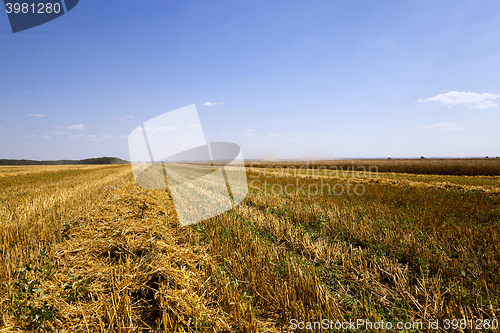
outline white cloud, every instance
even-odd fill
[[[33,134],[34,135],[24,135],[20,137],[22,138],[33,138],[37,137],[37,136]]]
[[[51,140],[51,137],[43,135],[44,136],[41,136],[42,139],[47,140]]]
[[[128,115],[122,118],[119,119],[123,120],[129,119],[133,118],[133,115]]]
[[[442,122],[437,124],[424,126],[423,125],[423,129],[428,130],[433,130],[452,131],[461,130],[464,128],[454,123],[448,123]]]
[[[58,134],[56,135],[65,134],[69,134],[67,132],[59,131],[52,131],[49,133],[54,134]]]
[[[39,114],[28,114],[28,116],[33,117],[48,117],[47,115]]]
[[[213,106],[217,105],[226,104],[223,102],[206,102],[201,105],[208,106]]]
[[[470,108],[486,108],[495,107],[498,105],[490,100],[500,98],[500,94],[483,93],[465,92],[451,91],[451,92],[440,94],[425,100],[419,99],[418,102],[428,102],[430,101],[435,102],[439,102],[443,105],[471,104],[473,104]]]
[[[109,140],[120,139],[124,139],[128,137],[124,135],[119,135],[115,136],[111,135],[100,135],[98,138],[101,140]]]
[[[278,137],[281,135],[278,133],[273,133],[268,135],[270,136],[268,137]]]
[[[67,126],[66,127],[67,129],[78,130],[83,130],[85,129],[84,125],[80,124],[75,125]]]
[[[86,136],[87,140],[88,141],[100,141],[97,137],[96,135],[88,135]]]
[[[198,125],[188,125],[189,128],[197,128],[200,126]]]
[[[175,131],[175,128],[173,127],[169,127],[161,126],[159,127],[146,127],[144,128],[146,132],[146,133],[151,134],[163,133]]]
[[[98,141],[96,142],[102,141],[95,135],[89,135],[80,134],[76,135],[71,135],[67,138],[70,140],[78,140],[83,139],[87,141]]]
[[[245,135],[248,136],[252,137],[255,136],[254,129],[244,129]]]
[[[499,105],[491,101],[485,101],[483,102],[478,102],[474,105],[470,107],[473,108],[479,108],[477,109],[489,108],[498,106]]]
[[[291,137],[290,141],[302,141],[303,139],[303,138],[299,136],[300,137],[292,138]]]

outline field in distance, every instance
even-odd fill
[[[497,331],[500,308],[500,171],[500,159],[416,161],[380,160],[293,162],[263,162],[247,165],[248,197],[235,209],[196,225],[180,228],[169,191],[145,189],[135,186],[130,165],[0,166],[0,331],[117,332],[133,331],[198,332],[289,332],[295,323],[326,319],[341,323],[360,319],[393,324],[406,323],[406,331],[426,329],[429,321],[439,319],[441,330],[445,331],[444,320],[449,319],[449,329],[481,328]],[[360,331],[376,330],[361,325]]]
[[[262,167],[285,166],[297,167],[306,166],[312,168],[336,168],[344,170],[362,170],[376,167],[379,172],[444,175],[474,176],[478,175],[489,176],[500,176],[500,157],[490,158],[427,158],[422,157],[418,159],[372,159],[338,160],[318,160],[307,161],[303,160],[289,161],[246,161],[247,166],[253,165]]]

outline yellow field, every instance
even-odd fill
[[[256,332],[291,331],[291,323],[327,320],[346,322],[362,319],[374,322],[409,323],[417,330],[420,321],[425,329],[429,321],[439,319],[442,331],[448,319],[449,329],[481,325],[492,330],[500,315],[500,176],[466,176],[346,172],[337,173],[283,168],[275,164],[270,168],[248,168],[249,196],[236,209],[195,225],[180,229],[169,193],[161,190],[147,190],[135,186],[130,166],[46,166],[0,167],[0,332],[21,331],[98,332]],[[362,326],[359,331],[376,331]]]

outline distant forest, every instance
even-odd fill
[[[26,160],[24,159],[20,160],[6,159],[0,159],[0,165],[72,165],[95,164],[129,164],[129,162],[115,157],[101,157],[97,158],[92,158],[80,160],[67,160],[45,161]]]

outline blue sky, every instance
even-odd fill
[[[496,1],[115,1],[82,0],[70,13],[36,28],[12,34],[6,13],[0,16],[0,158],[53,159],[77,159],[102,156],[115,156],[128,159],[127,136],[136,127],[150,119],[168,111],[195,104],[208,141],[229,141],[241,145],[244,158],[320,158],[452,156],[500,156],[500,56],[500,2]]]

